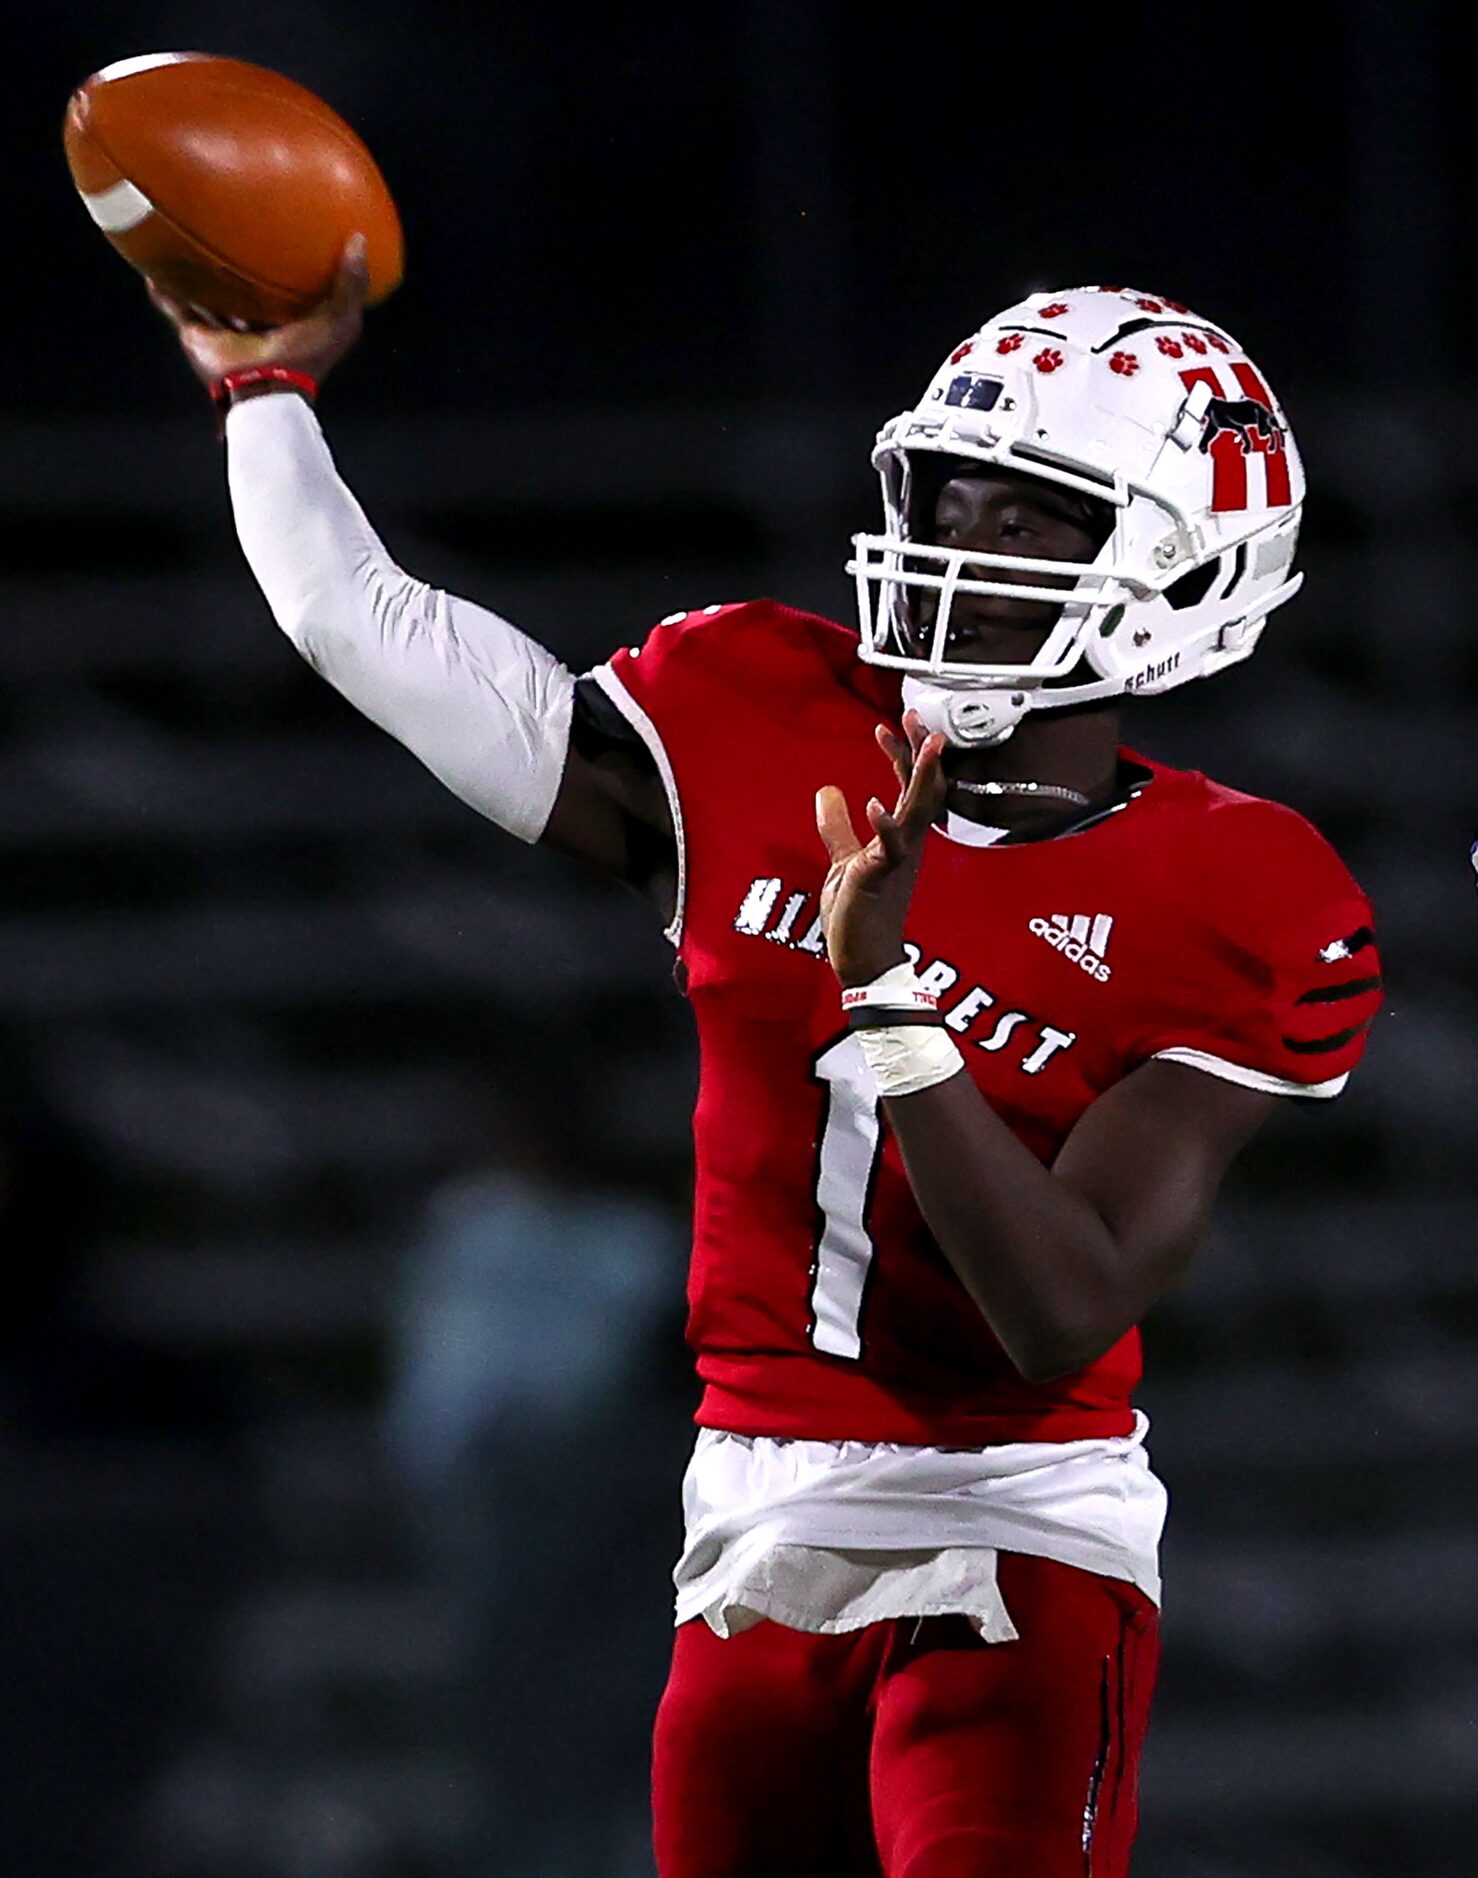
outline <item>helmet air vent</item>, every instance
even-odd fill
[[[1172,608],[1179,610],[1196,605],[1205,598],[1219,570],[1220,562],[1219,558],[1189,571],[1165,588],[1165,597]]]
[[[1229,597],[1241,580],[1245,572],[1247,559],[1247,545],[1245,541],[1238,543],[1232,558],[1233,563],[1231,575],[1226,585],[1217,597],[1222,600]]]

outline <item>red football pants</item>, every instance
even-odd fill
[[[1158,1660],[1158,1612],[1136,1588],[1041,1558],[1002,1553],[998,1581],[1019,1639],[986,1645],[963,1616],[894,1620],[836,1636],[816,1636],[766,1622],[724,1641],[699,1619],[677,1630],[670,1678],[657,1715],[653,1761],[654,1833],[659,1878],[960,1878],[1125,1878],[1137,1818],[1136,1781]]]

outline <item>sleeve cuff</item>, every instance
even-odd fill
[[[1154,1052],[1151,1060],[1179,1062],[1232,1082],[1266,1093],[1301,1098],[1327,1099],[1338,1095],[1348,1081],[1349,1071],[1321,1082],[1305,1083],[1246,1067],[1197,1049],[1177,1046]]]

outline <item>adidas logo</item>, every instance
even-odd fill
[[[1057,914],[1048,919],[1037,917],[1029,921],[1029,931],[1045,940],[1063,955],[1100,983],[1107,982],[1111,976],[1111,968],[1103,961],[1114,922],[1113,916],[1101,914],[1068,916]]]

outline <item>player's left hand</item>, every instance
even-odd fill
[[[943,807],[946,785],[941,764],[946,739],[926,732],[916,712],[904,715],[905,743],[880,725],[875,736],[893,765],[901,791],[891,814],[876,797],[867,802],[866,817],[873,834],[866,842],[857,836],[843,792],[832,784],[822,788],[816,796],[817,828],[831,860],[819,906],[830,961],[844,987],[866,984],[903,959],[903,926],[929,829]]]

